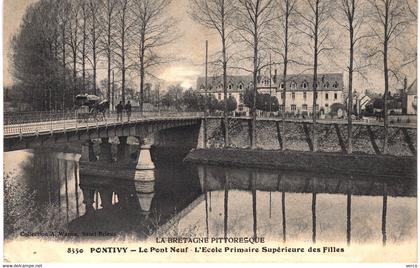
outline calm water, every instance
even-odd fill
[[[79,175],[78,155],[59,153],[34,153],[27,150],[4,153],[5,164],[5,228],[7,237],[12,237],[23,232],[38,232],[61,231],[73,234],[97,234],[101,232],[123,238],[127,236],[142,239],[156,232],[163,236],[234,236],[247,237],[256,236],[275,241],[299,241],[310,242],[314,239],[318,242],[327,241],[366,243],[399,243],[413,240],[417,237],[416,192],[416,182],[389,178],[357,178],[327,174],[288,173],[276,171],[208,166],[189,166],[181,162],[182,157],[176,157],[170,162],[155,155],[156,170],[150,173],[141,181],[127,180],[105,177]],[[168,224],[170,219],[176,219],[176,225]],[[93,238],[88,235],[83,235],[76,239]]]

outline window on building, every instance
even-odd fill
[[[334,99],[337,100],[338,96],[338,94],[336,93],[334,93]]]
[[[302,88],[306,89],[307,87],[307,83],[305,82],[302,83]]]
[[[338,88],[338,82],[336,80],[333,85],[334,88]]]
[[[283,111],[283,105],[279,105],[279,111]]]
[[[281,98],[284,99],[285,95],[284,96],[284,92],[281,93]]]
[[[244,97],[243,93],[241,93],[239,94],[240,100],[240,102],[244,102]]]
[[[221,93],[218,93],[218,100],[221,100]]]
[[[232,86],[233,88],[232,84],[229,84],[228,89],[231,90],[232,90]]]
[[[239,111],[243,111],[244,109],[244,107],[241,103],[238,107],[238,108]]]
[[[306,104],[303,104],[302,107],[302,111],[307,111],[308,107]]]
[[[243,85],[241,84],[239,84],[239,89],[242,90],[243,89]]]
[[[328,93],[325,94],[325,99],[328,100],[329,96],[328,97]]]
[[[316,92],[315,95],[315,99],[318,99],[318,92]]]
[[[329,88],[330,85],[329,82],[326,82],[324,86],[325,88]]]
[[[291,111],[294,112],[296,111],[296,105],[291,105]]]
[[[293,91],[292,96],[293,101],[295,98],[295,93]]]
[[[232,97],[232,93],[229,93],[229,97]]]
[[[306,100],[307,98],[307,93],[305,92],[303,92],[303,99]]]
[[[329,107],[329,104],[325,104],[325,107]]]
[[[281,83],[281,89],[284,89],[284,83]]]
[[[295,82],[292,82],[290,85],[291,90],[292,89],[296,89],[297,85]]]

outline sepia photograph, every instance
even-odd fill
[[[418,267],[417,138],[417,74],[418,4],[416,0],[3,0],[3,216],[3,263],[9,267],[20,263],[41,264],[92,263],[307,263],[397,264],[401,267]]]

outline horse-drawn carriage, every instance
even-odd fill
[[[78,122],[87,122],[91,120],[95,121],[101,121],[105,119],[106,113],[109,107],[109,102],[106,100],[101,100],[99,96],[94,95],[82,94],[76,96],[76,106],[77,118]]]

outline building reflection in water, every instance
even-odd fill
[[[289,238],[313,242],[334,240],[350,243],[354,240],[358,242],[381,241],[385,246],[390,233],[392,242],[399,242],[410,239],[416,232],[416,180],[393,178],[384,178],[320,174],[292,172],[262,171],[253,169],[227,168],[208,166],[198,166],[199,179],[204,193],[205,229],[206,236],[267,236],[276,240],[282,239],[285,243]],[[180,222],[187,226],[192,220],[188,214]],[[388,197],[392,198],[392,210],[390,210]],[[190,214],[197,218],[198,212],[192,211]]]
[[[382,178],[284,172],[251,169],[202,166],[194,169],[185,165],[168,161],[157,161],[157,170],[139,171],[129,180],[105,177],[83,175],[79,177],[78,155],[61,153],[30,153],[20,168],[20,175],[13,179],[23,180],[29,192],[35,192],[32,202],[38,210],[45,207],[60,219],[60,226],[72,232],[112,232],[144,238],[155,232],[159,228],[177,215],[179,232],[183,229],[190,230],[189,226],[197,226],[196,233],[190,235],[218,237],[229,236],[262,236],[275,241],[300,241],[313,242],[334,241],[352,243],[376,242],[381,243],[408,241],[417,235],[416,198],[416,181],[398,178]],[[17,203],[28,205],[25,201],[16,200]],[[15,159],[14,154],[10,157],[6,154],[6,159]]]

